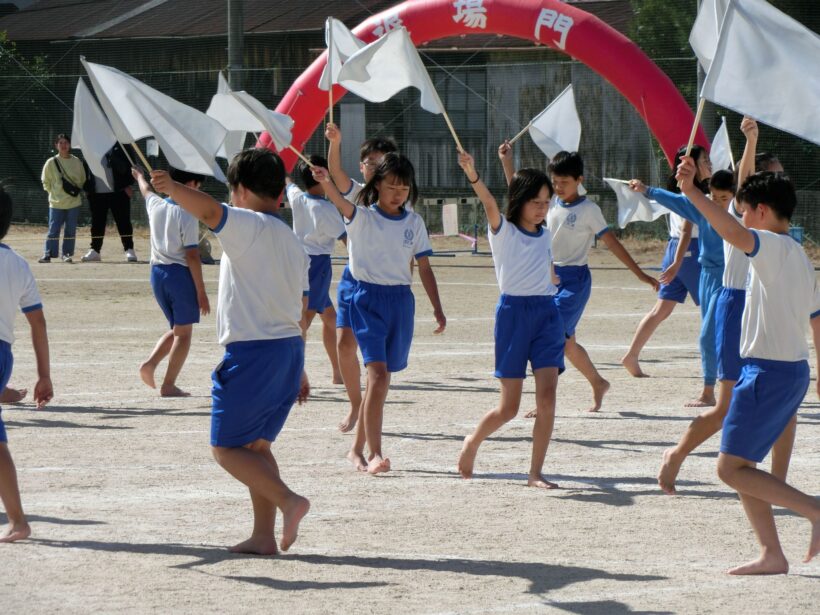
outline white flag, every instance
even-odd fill
[[[230,131],[255,132],[267,131],[271,136],[275,146],[280,151],[285,148],[291,143],[292,137],[291,132],[294,122],[289,116],[267,109],[265,105],[245,91],[232,91],[224,79],[220,83],[220,91],[214,96],[206,113],[210,117],[216,120]]]
[[[613,178],[602,178],[616,194],[618,205],[618,224],[621,229],[631,222],[640,221],[651,222],[670,211],[653,200],[648,199],[645,195],[631,190],[627,181]]]
[[[758,0],[731,0],[725,15],[713,61],[701,92],[701,96],[717,104],[820,145],[820,123],[815,105],[820,98],[820,37],[790,17],[766,3]]]
[[[323,90],[329,90],[332,84],[338,83],[338,76],[343,64],[360,49],[367,45],[357,37],[340,21],[328,16],[325,27],[325,41],[328,49],[327,62],[320,78],[318,87]]]
[[[689,42],[705,72],[708,72],[714,56],[723,19],[730,0],[702,0],[699,10],[689,37]]]
[[[384,102],[402,90],[411,86],[421,90],[421,107],[432,113],[439,114],[445,111],[428,73],[406,29],[402,27],[391,31],[374,42],[362,48],[344,63],[339,73],[338,83],[351,92],[370,102]]]
[[[222,182],[226,180],[215,159],[215,155],[226,136],[226,131],[218,122],[192,107],[183,104],[116,69],[102,65],[88,62],[83,57],[82,62],[89,76],[102,108],[110,123],[117,140],[121,143],[133,143],[142,138],[153,136],[158,142],[169,163],[176,168],[194,173],[213,176]]]
[[[243,149],[246,138],[246,131],[242,130],[233,131],[229,130],[223,143],[215,156],[231,161],[235,155]],[[218,73],[218,85],[217,94],[226,94],[231,91],[230,87],[222,72]]]
[[[721,125],[716,133],[711,145],[710,158],[713,170],[733,170],[733,161],[727,127],[725,118],[723,118]]]
[[[578,150],[581,134],[581,125],[575,104],[574,93],[571,84],[538,115],[530,122],[529,129],[530,136],[541,151],[551,159],[560,151],[568,151],[573,152]]]
[[[114,188],[109,184],[107,174],[102,162],[103,158],[111,149],[117,141],[109,123],[84,81],[80,78],[75,92],[73,125],[71,134],[72,138],[72,145],[80,149],[92,173],[103,181],[110,190]]]

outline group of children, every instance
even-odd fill
[[[140,369],[140,377],[151,387],[160,360],[170,357],[161,395],[186,395],[174,383],[190,346],[192,324],[210,309],[195,248],[197,219],[213,231],[222,244],[217,310],[217,335],[225,355],[212,374],[211,446],[216,461],[249,489],[255,519],[251,536],[231,550],[269,555],[291,547],[311,502],[286,487],[271,449],[294,403],[306,400],[310,387],[303,367],[308,324],[319,314],[335,382],[345,383],[351,408],[339,429],[357,431],[348,458],[358,470],[372,474],[390,471],[392,465],[382,449],[382,421],[392,373],[407,367],[414,326],[413,261],[433,309],[439,333],[447,326],[430,260],[432,250],[423,219],[411,209],[418,193],[413,166],[388,140],[370,140],[361,149],[361,185],[340,168],[340,130],[330,123],[328,160],[316,156],[296,169],[301,188],[287,178],[281,158],[266,150],[247,150],[236,156],[227,170],[231,207],[197,190],[202,177],[176,171],[153,171],[149,182],[140,170],[133,170],[150,216],[153,290],[170,326]],[[722,383],[718,405],[689,429],[698,435],[665,454],[659,482],[665,491],[674,492],[674,479],[685,455],[724,424],[718,475],[739,493],[762,548],[760,559],[730,571],[737,574],[784,573],[788,566],[778,542],[770,504],[789,507],[811,521],[812,536],[806,562],[820,551],[820,503],[784,483],[797,411],[808,386],[808,351],[803,332],[807,319],[820,340],[820,298],[811,264],[798,244],[788,237],[788,223],[796,201],[792,184],[779,172],[750,173],[757,128],[750,119],[743,124],[748,140],[736,197],[731,176],[712,175],[704,149],[680,158],[675,172],[681,194],[630,183],[698,227],[701,272],[697,292],[703,315],[704,403],[713,403],[714,371]],[[528,486],[557,488],[541,473],[554,424],[557,382],[566,358],[590,381],[595,412],[609,387],[576,339],[576,329],[592,289],[587,255],[597,237],[642,281],[657,291],[660,283],[642,271],[609,229],[597,204],[580,195],[584,164],[578,153],[562,152],[553,158],[547,171],[513,168],[510,143],[503,143],[498,152],[509,185],[505,214],[478,174],[472,156],[461,151],[458,161],[487,214],[489,239],[500,292],[495,325],[495,375],[500,381],[501,400],[465,439],[457,465],[462,477],[472,477],[479,444],[518,413],[528,362],[535,378],[536,406]],[[45,324],[35,283],[27,264],[11,250],[0,248],[0,267],[14,284],[0,305],[0,390],[10,376],[13,309],[19,304],[31,322],[39,377],[34,396],[39,405],[51,399]],[[662,302],[681,302],[694,282],[676,280],[685,260],[692,227],[683,223],[664,274],[658,308],[623,362],[633,375],[643,375],[636,357],[653,330],[672,310]],[[18,540],[28,533],[0,420],[0,493],[10,521],[0,540]],[[339,282],[335,314],[329,295],[331,276],[330,256],[338,239],[346,243],[350,261]],[[284,190],[293,209],[293,231],[276,216]],[[754,468],[773,447],[779,452],[772,475]],[[4,203],[0,211],[0,239],[8,229],[11,208]],[[277,509],[283,513],[283,528],[278,546],[274,531]],[[357,347],[366,367],[366,384],[362,395]],[[751,271],[747,290],[744,267]]]

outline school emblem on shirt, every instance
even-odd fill
[[[413,243],[414,235],[414,231],[411,229],[406,229],[404,232],[404,247],[411,247]]]
[[[568,215],[566,219],[566,223],[569,227],[574,228],[577,220],[577,216],[578,215],[573,212]]]

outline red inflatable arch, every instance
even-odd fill
[[[371,17],[354,29],[354,33],[365,42],[371,42],[389,30],[405,25],[416,45],[451,36],[477,34],[502,34],[547,45],[572,57],[590,67],[616,87],[644,119],[671,163],[676,150],[688,140],[694,118],[692,111],[670,79],[630,40],[595,17],[575,7],[556,0],[409,0]],[[318,81],[326,62],[326,51],[311,64],[293,84],[276,109],[294,118],[293,146],[301,150],[327,112],[328,93],[318,88]],[[297,157],[286,149],[281,154],[287,168],[291,169]],[[270,136],[263,132],[257,145],[273,148]],[[334,101],[338,101],[346,92],[343,87],[333,86]],[[708,145],[707,137],[699,127],[696,142]]]

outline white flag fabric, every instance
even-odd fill
[[[670,211],[655,201],[649,199],[643,194],[631,190],[627,181],[613,178],[602,178],[616,194],[618,205],[618,223],[620,228],[625,228],[628,223],[638,221],[651,222]]]
[[[820,37],[795,20],[765,2],[758,0],[731,0],[726,11],[713,61],[702,89],[701,96],[715,103],[774,127],[820,145],[820,123],[815,105],[820,98]]]
[[[715,53],[722,22],[730,0],[702,0],[699,10],[689,37],[689,42],[705,72],[708,72]]]
[[[581,134],[581,123],[577,112],[572,85],[571,84],[538,115],[530,122],[529,129],[530,136],[541,151],[551,159],[560,151],[568,151],[573,152],[578,150]]]
[[[289,116],[267,109],[263,103],[244,91],[232,91],[224,79],[220,83],[220,91],[214,96],[206,113],[210,117],[216,120],[229,131],[256,132],[267,131],[271,136],[275,146],[280,151],[289,146],[292,140],[291,130],[294,123]]]
[[[107,174],[102,162],[103,158],[111,149],[117,140],[105,115],[99,107],[82,78],[80,78],[75,92],[73,124],[71,133],[73,146],[80,148],[87,163],[92,173],[103,181],[110,190],[114,188],[109,184]]]
[[[727,127],[725,118],[723,118],[720,126],[712,142],[710,153],[710,157],[713,171],[722,170],[733,170],[733,161]]]
[[[359,50],[344,63],[338,75],[338,83],[351,92],[370,102],[384,102],[402,90],[411,86],[421,90],[421,107],[434,114],[444,113],[444,107],[413,43],[405,27],[393,30]]]
[[[215,156],[231,161],[235,155],[243,149],[246,138],[246,131],[242,130],[233,131],[229,130],[223,143]],[[217,94],[226,94],[231,91],[230,87],[222,72],[218,73],[218,85]]]
[[[82,60],[103,110],[119,143],[133,143],[142,138],[154,136],[168,161],[173,167],[195,173],[213,176],[222,182],[226,180],[214,157],[226,137],[226,130],[218,122],[192,107],[185,105],[114,68]]]
[[[319,81],[318,87],[326,91],[330,89],[332,85],[338,83],[338,76],[343,64],[366,44],[357,37],[340,21],[328,16],[325,27],[325,40],[328,51],[326,64]]]

